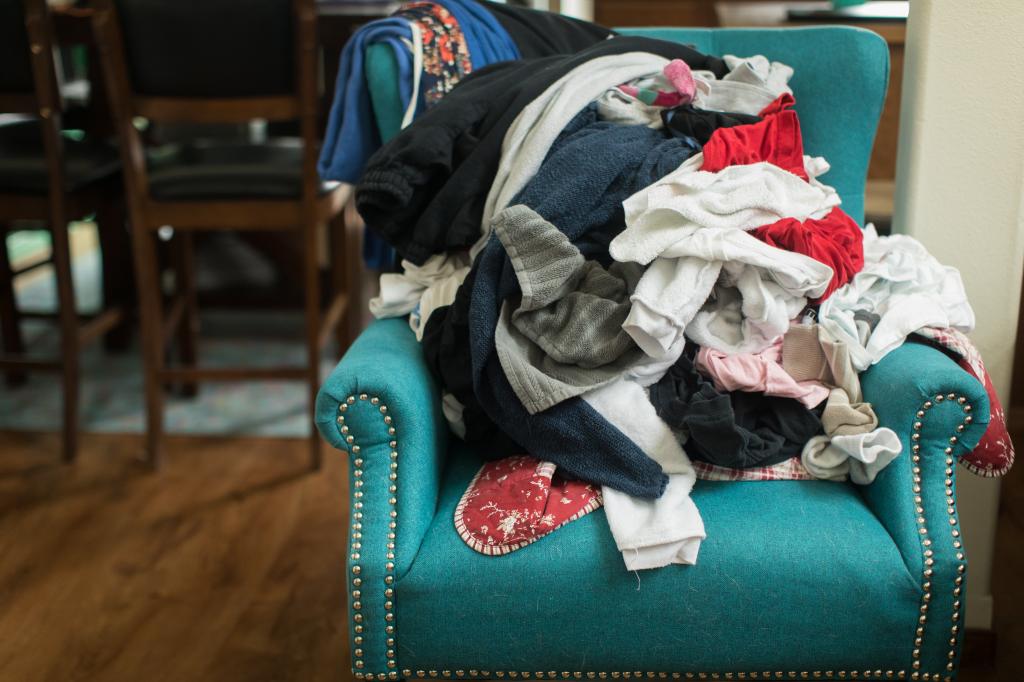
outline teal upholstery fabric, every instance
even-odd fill
[[[793,90],[807,154],[825,157],[833,168],[820,179],[838,190],[844,210],[859,223],[864,223],[864,185],[873,142],[888,85],[889,53],[885,41],[872,31],[847,27],[815,27],[776,29],[703,29],[657,28],[622,29],[621,33],[642,35],[691,44],[698,50],[715,55],[733,54],[739,56],[761,54],[792,66],[795,72],[790,84]]]
[[[905,562],[912,575],[921,575],[931,591],[928,606],[931,622],[925,624],[920,651],[927,670],[942,670],[945,674],[958,665],[966,602],[966,562],[955,504],[955,458],[971,451],[984,433],[989,421],[989,401],[983,386],[940,352],[928,346],[909,343],[895,350],[861,376],[865,399],[872,403],[881,425],[891,428],[900,436],[905,453],[881,472],[875,482],[864,490],[865,500],[899,546]]]
[[[387,648],[385,633],[388,598],[384,581],[407,571],[435,514],[441,473],[447,453],[448,429],[440,410],[439,393],[422,358],[421,351],[405,320],[396,319],[374,323],[356,340],[320,390],[317,401],[317,429],[332,446],[348,454],[351,486],[349,542],[350,552],[346,575],[349,596],[350,638],[365,626],[355,618],[372,624],[372,635],[352,651],[361,651],[367,667],[385,671]]]
[[[864,374],[864,389],[883,423],[898,432],[907,450],[867,488],[826,482],[698,483],[693,494],[709,532],[696,566],[626,573],[600,510],[507,557],[484,557],[465,546],[453,528],[453,509],[478,463],[456,439],[448,443],[437,391],[405,320],[375,322],[356,342],[325,384],[318,401],[318,426],[328,442],[347,453],[353,468],[353,512],[352,554],[347,569],[352,633],[360,639],[357,673],[443,670],[579,672],[822,672],[822,679],[855,679],[849,671],[871,669],[951,675],[949,654],[958,655],[965,594],[955,512],[947,503],[945,480],[954,481],[943,450],[956,433],[955,454],[969,450],[984,431],[988,403],[980,384],[935,349],[913,345],[903,346]],[[387,557],[390,532],[398,533],[393,560]],[[960,433],[956,429],[968,415],[975,417]],[[910,459],[916,442],[921,462]]]
[[[761,54],[794,67],[795,73],[791,83],[795,95],[807,153],[825,157],[833,167],[821,180],[835,187],[842,197],[844,210],[861,224],[864,216],[864,185],[873,142],[888,85],[889,53],[885,40],[871,31],[848,27],[816,27],[784,29],[722,29],[634,28],[620,29],[620,33],[641,35],[690,44],[700,51],[716,55],[733,54],[742,56]],[[375,114],[383,139],[390,139],[400,127],[402,112],[395,76],[397,70],[392,52],[386,47],[372,48],[365,71],[368,81],[374,83],[371,93]]]
[[[354,676],[381,680],[405,677],[496,678],[659,677],[658,673],[703,674],[712,679],[884,679],[948,679],[955,675],[963,622],[966,566],[955,507],[955,457],[971,448],[984,430],[988,406],[981,385],[937,350],[910,344],[892,353],[863,375],[863,386],[882,423],[899,433],[905,451],[868,487],[822,482],[698,483],[693,494],[709,532],[696,566],[626,573],[600,509],[536,543],[504,557],[484,557],[465,546],[455,531],[452,512],[478,462],[459,440],[448,440],[436,388],[405,320],[376,321],[360,336],[324,385],[319,396],[317,424],[325,439],[348,456],[352,475],[347,574]],[[886,86],[887,52],[880,37],[854,28],[816,28],[787,30],[647,29],[644,34],[686,42],[714,54],[763,53],[796,67],[794,83],[808,153],[824,155],[835,168],[823,179],[839,189],[847,211],[860,221],[867,161]],[[388,87],[371,88],[381,131],[397,131],[395,120],[386,118]],[[387,83],[387,61],[373,59],[366,72],[372,83]]]
[[[482,555],[467,547],[451,527],[454,508],[480,462],[453,447],[438,512],[410,572],[399,582],[397,608],[402,666],[414,669],[491,669],[504,670],[707,672],[899,669],[907,667],[912,636],[907,630],[920,602],[919,577],[909,574],[891,537],[851,485],[823,482],[696,483],[693,497],[705,521],[708,537],[701,547],[697,565],[632,573],[625,570],[601,509],[520,550],[499,558]]]
[[[399,89],[398,68],[393,49],[389,45],[373,44],[368,48],[364,66],[364,77],[370,85],[370,96],[378,131],[383,142],[387,142],[401,130],[401,124],[405,113],[401,104],[401,94]]]

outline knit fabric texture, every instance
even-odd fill
[[[643,355],[621,327],[630,307],[629,296],[642,270],[634,264],[613,264],[609,270],[594,261],[586,261],[565,235],[526,206],[518,205],[504,210],[495,221],[495,232],[509,256],[522,293],[518,308],[506,302],[496,330],[496,348],[506,376],[524,406],[532,414],[612,380]]]

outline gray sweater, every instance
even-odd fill
[[[622,327],[631,305],[629,298],[644,269],[636,263],[615,263],[607,270],[596,261],[588,261],[560,230],[527,206],[510,206],[494,220],[494,230],[509,256],[522,293],[517,306],[514,300],[504,302],[496,330],[496,349],[503,369],[515,393],[530,414],[540,412],[560,402],[612,381],[644,356]]]

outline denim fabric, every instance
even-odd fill
[[[376,127],[370,97],[370,89],[363,78],[365,50],[372,44],[388,45],[392,51],[402,109],[408,105],[412,80],[412,57],[402,40],[412,40],[412,34],[409,22],[403,19],[391,18],[375,21],[355,33],[345,46],[341,55],[334,96],[318,163],[318,171],[322,180],[336,180],[353,183],[357,180],[368,158],[382,144]]]

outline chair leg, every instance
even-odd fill
[[[20,324],[20,316],[14,291],[14,280],[13,271],[6,246],[6,227],[0,224],[0,335],[5,353],[13,355],[24,354],[25,346]],[[6,385],[13,388],[24,384],[27,380],[27,373],[21,370],[11,369],[5,373]]]
[[[349,266],[346,259],[347,255],[345,240],[346,229],[345,214],[341,213],[330,221],[328,230],[330,253],[330,275],[332,299],[343,293],[349,295],[344,315],[333,331],[335,337],[337,349],[337,357],[341,357],[352,340],[349,330],[353,308],[356,304],[349,286],[348,278]]]
[[[132,276],[130,240],[125,221],[124,203],[118,198],[111,197],[102,203],[97,211],[96,221],[102,256],[102,280],[104,308],[116,307],[121,310],[122,318],[118,324],[105,334],[103,343],[107,351],[125,351],[130,343],[135,305],[135,288]]]
[[[343,213],[344,258],[346,278],[345,286],[349,296],[349,304],[345,318],[346,332],[349,344],[356,339],[364,327],[365,304],[364,299],[364,281],[368,273],[364,270],[362,254],[365,224],[356,210],[354,201],[350,201],[346,206]]]
[[[58,316],[61,340],[63,397],[63,459],[68,462],[73,461],[77,452],[79,388],[79,345],[78,341],[79,323],[75,302],[72,276],[68,227],[65,220],[53,220],[51,226],[53,261],[57,284],[58,304]]]
[[[305,330],[307,351],[310,430],[309,442],[311,469],[320,470],[322,463],[319,437],[315,428],[316,418],[316,397],[319,389],[320,373],[319,363],[320,359],[320,348],[319,341],[321,301],[317,241],[317,223],[308,219],[302,230],[303,236],[303,262],[305,297]]]
[[[146,439],[145,452],[148,463],[154,468],[159,468],[163,461],[163,414],[164,400],[161,375],[164,364],[164,347],[162,327],[162,298],[155,232],[147,230],[142,226],[133,226],[132,245],[138,294],[146,412]]]
[[[184,302],[182,316],[176,333],[179,359],[184,366],[196,366],[198,359],[198,337],[199,329],[198,306],[195,272],[193,235],[186,231],[180,231],[174,236],[173,257],[175,272],[175,281],[179,296],[183,296]],[[198,393],[198,383],[182,383],[180,390],[184,397],[195,397]]]

